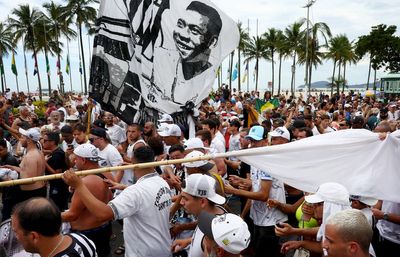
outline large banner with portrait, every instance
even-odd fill
[[[90,77],[90,96],[100,103],[104,109],[112,112],[120,117],[127,123],[151,121],[157,120],[159,112],[172,114],[190,112],[193,106],[197,106],[209,93],[214,82],[218,68],[225,57],[237,47],[239,40],[239,34],[237,24],[212,3],[206,0],[195,1],[187,0],[102,0],[100,6],[99,15],[96,25],[97,29],[95,38]]]

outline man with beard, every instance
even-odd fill
[[[154,123],[150,121],[148,122],[146,122],[143,129],[144,139],[147,142],[150,137],[155,137],[159,134],[157,134],[157,130]]]
[[[104,116],[105,121],[106,125],[107,133],[109,136],[111,140],[111,144],[115,147],[117,147],[119,144],[124,142],[125,140],[126,142],[126,135],[123,129],[119,126],[114,124],[114,116],[112,113],[108,112],[106,112]]]

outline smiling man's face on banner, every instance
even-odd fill
[[[173,35],[176,46],[182,58],[186,60],[197,55],[199,53],[207,49],[208,47],[205,36],[207,33],[207,25],[209,21],[209,18],[195,11],[188,11],[183,15],[185,16],[178,19],[176,28],[174,30]]]

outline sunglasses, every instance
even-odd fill
[[[98,136],[97,138],[91,137],[93,138],[89,138],[89,141],[92,143],[96,140],[100,138]]]

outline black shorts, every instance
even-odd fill
[[[84,235],[90,239],[91,240],[92,240],[96,247],[96,251],[97,251],[99,257],[107,257],[111,256],[110,239],[110,238],[112,234],[112,227],[110,222],[107,223],[99,227],[87,230],[80,231],[78,230],[70,230],[73,232],[78,232]]]
[[[45,186],[43,187],[38,189],[30,190],[22,190],[20,189],[18,193],[17,202],[18,203],[25,201],[31,198],[38,197],[42,197],[46,198],[47,194],[47,187]]]

